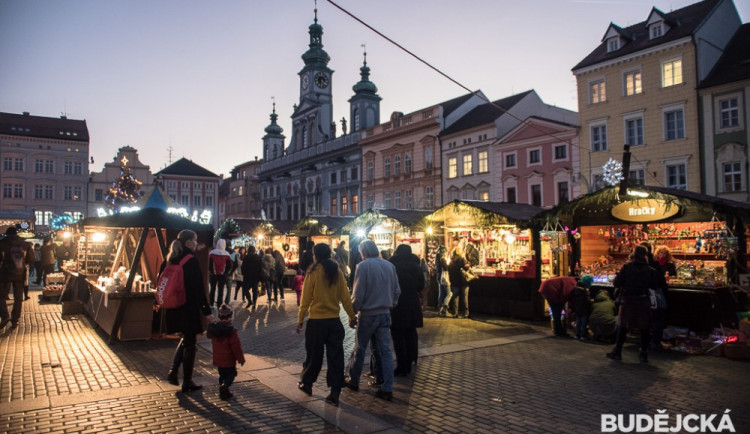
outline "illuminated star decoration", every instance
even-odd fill
[[[602,176],[604,181],[611,186],[614,186],[624,179],[622,163],[611,158],[604,164],[603,168],[603,174]]]

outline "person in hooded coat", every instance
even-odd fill
[[[226,249],[226,242],[223,238],[216,241],[216,248],[209,253],[210,298],[211,305],[216,304],[217,308],[223,303],[224,297],[224,290],[227,284],[227,279],[233,269],[234,264],[229,253]],[[218,285],[218,294],[215,293]]]
[[[202,388],[192,381],[193,370],[196,354],[197,335],[204,332],[201,316],[205,316],[210,323],[214,320],[209,302],[206,296],[205,281],[197,258],[192,257],[183,264],[183,275],[186,298],[186,303],[178,308],[164,310],[166,333],[182,333],[182,338],[179,342],[173,357],[172,365],[167,376],[169,384],[178,385],[178,371],[181,363],[183,367],[183,377],[182,392],[189,392]],[[196,232],[189,230],[182,230],[172,243],[166,261],[162,263],[160,275],[168,262],[172,264],[179,264],[185,256],[192,255],[198,243]]]
[[[396,249],[389,261],[395,266],[401,292],[396,306],[391,311],[392,322],[391,327],[391,334],[397,361],[394,376],[405,376],[410,373],[412,361],[416,363],[418,339],[417,328],[423,326],[423,316],[420,303],[419,294],[424,286],[424,277],[418,256],[412,253],[411,246],[402,243]]]

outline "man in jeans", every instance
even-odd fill
[[[359,316],[358,321],[351,321],[349,326],[357,328],[355,344],[349,363],[349,378],[346,383],[347,387],[355,391],[359,390],[359,382],[364,362],[367,345],[374,337],[382,363],[383,383],[376,396],[391,401],[392,397],[394,377],[390,330],[391,322],[390,310],[396,306],[401,291],[394,264],[380,258],[378,248],[372,240],[366,240],[359,244],[359,251],[363,259],[356,268],[353,286],[352,299],[354,310]]]

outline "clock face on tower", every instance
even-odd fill
[[[309,76],[310,75],[306,74],[302,77],[302,81],[301,85],[303,90],[307,90],[309,86]]]
[[[329,80],[326,74],[320,72],[315,75],[315,83],[318,87],[323,89],[327,87],[329,83]]]

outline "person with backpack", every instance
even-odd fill
[[[33,245],[18,236],[16,227],[12,226],[5,231],[5,237],[0,242],[0,331],[4,330],[8,323],[12,322],[12,329],[16,328],[20,319],[24,297],[24,288],[27,284],[28,276],[28,267],[34,260]],[[12,286],[13,293],[13,307],[9,316],[6,300]]]
[[[202,386],[195,384],[192,380],[193,371],[197,348],[197,335],[204,332],[201,316],[205,316],[210,324],[214,320],[211,308],[208,301],[204,284],[205,281],[198,260],[192,255],[198,244],[196,232],[189,230],[182,230],[171,244],[167,259],[162,265],[158,281],[158,291],[164,311],[166,333],[181,333],[182,337],[177,347],[173,357],[172,365],[166,378],[170,384],[178,385],[178,371],[181,363],[183,367],[183,377],[182,392],[198,391]],[[182,304],[175,307],[164,302],[177,298]],[[170,279],[165,283],[165,275],[170,275]]]
[[[226,242],[223,238],[216,241],[216,248],[210,251],[209,256],[210,299],[211,306],[216,304],[217,308],[223,303],[224,297],[224,290],[227,285],[227,280],[234,266],[233,262],[230,255],[226,250]],[[218,295],[216,292],[218,285]]]

